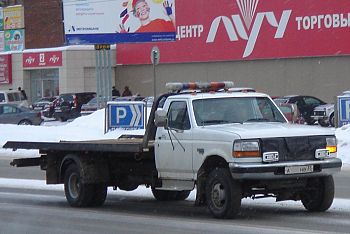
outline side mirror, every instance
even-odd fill
[[[155,125],[158,127],[162,127],[167,128],[167,112],[163,110],[157,110],[155,113]]]

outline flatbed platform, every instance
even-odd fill
[[[143,146],[143,138],[130,138],[132,139],[125,138],[119,139],[98,140],[86,141],[72,141],[50,142],[34,142],[12,141],[8,141],[2,148],[10,148],[14,150],[21,149],[37,149],[41,151],[77,151],[104,152],[122,152],[131,153],[146,152],[154,146],[154,141],[148,142],[148,145],[145,149]]]

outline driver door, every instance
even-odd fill
[[[168,130],[163,127],[157,129],[157,134],[155,147],[156,153],[156,164],[160,178],[165,179],[192,180],[194,175],[193,171],[192,154],[192,133],[190,119],[188,113],[188,109],[186,101],[173,101],[170,105],[167,115],[168,117]]]

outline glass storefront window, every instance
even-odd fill
[[[30,71],[32,102],[34,102],[39,99],[43,97],[47,97],[58,96],[59,94],[59,70],[57,69],[44,69],[40,70],[34,70]]]

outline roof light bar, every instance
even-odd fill
[[[216,91],[220,89],[228,89],[233,87],[234,86],[234,82],[230,81],[223,81],[221,82],[205,82],[203,83],[199,82],[179,83],[166,83],[166,88],[171,91],[191,90],[195,90],[197,89],[203,91]]]

